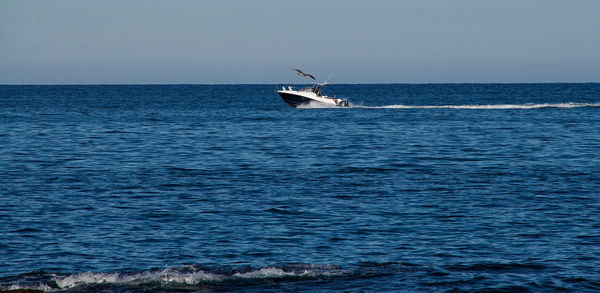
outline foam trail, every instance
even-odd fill
[[[222,281],[225,276],[203,271],[180,272],[169,269],[165,269],[157,272],[145,272],[134,274],[110,273],[103,273],[87,272],[70,275],[62,278],[55,278],[54,281],[60,289],[67,289],[82,285],[99,284],[122,284],[136,285],[154,282],[179,283],[182,284],[194,284],[205,281]]]
[[[177,286],[196,286],[205,283],[222,283],[230,281],[242,280],[287,279],[328,277],[329,276],[339,276],[349,273],[336,266],[318,265],[303,265],[279,267],[272,266],[239,271],[223,272],[216,272],[197,267],[193,266],[171,267],[166,269],[128,273],[124,272],[84,272],[64,275],[50,274],[51,278],[41,282],[22,284],[16,283],[5,287],[0,285],[0,291],[5,290],[34,290],[44,292],[58,291],[97,285],[108,286],[139,286],[151,290],[157,286],[161,288],[177,288]]]
[[[339,108],[339,107],[334,105],[317,102],[309,102],[308,104],[300,105],[296,108],[305,109],[311,109],[328,108]]]
[[[429,105],[423,106],[401,105],[372,106],[367,106],[353,105],[352,107],[356,108],[377,109],[472,109],[477,110],[498,109],[502,110],[509,109],[529,109],[552,108],[570,108],[593,107],[600,107],[600,103],[576,103],[571,102],[567,103],[548,103],[534,104],[530,103],[524,104],[506,104],[484,105]]]

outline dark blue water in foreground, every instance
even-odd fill
[[[277,85],[33,86],[0,86],[0,289],[65,290],[69,292],[212,291],[262,292],[267,291],[509,291],[600,291],[600,84],[450,84],[446,85],[333,85],[327,92],[350,100],[355,107],[294,109],[284,104],[275,92]]]

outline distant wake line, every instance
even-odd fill
[[[532,104],[528,103],[526,104],[507,104],[485,105],[427,105],[423,106],[401,105],[372,106],[351,105],[351,107],[355,108],[378,109],[529,109],[552,108],[570,108],[593,107],[600,107],[600,103],[552,103]]]

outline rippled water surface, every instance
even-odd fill
[[[444,85],[333,85],[327,93],[349,99],[353,107],[292,109],[276,95],[277,85],[0,86],[0,289],[139,292],[144,291],[435,291],[600,291],[600,84],[448,84]]]

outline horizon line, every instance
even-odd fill
[[[111,85],[115,86],[138,85],[214,85],[288,85],[303,85],[318,84],[316,83],[78,83],[13,83],[15,84],[7,83],[0,83],[0,86],[107,86]],[[421,82],[398,82],[366,83],[328,83],[328,85],[436,85],[467,84],[595,84],[600,83],[600,81],[572,82],[566,82],[562,81],[560,82]]]

